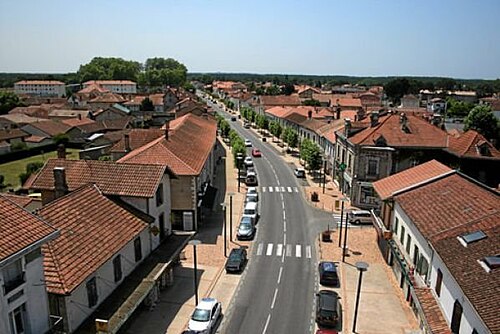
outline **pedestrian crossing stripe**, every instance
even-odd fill
[[[297,187],[293,187],[287,186],[288,187],[280,186],[271,186],[265,187],[267,186],[261,186],[260,189],[262,193],[268,192],[270,193],[274,192],[289,193],[298,193],[299,191]]]
[[[310,245],[303,247],[299,244],[295,245],[289,244],[283,245],[285,244],[276,244],[275,248],[273,243],[258,243],[256,255],[259,256],[271,256],[276,255],[274,256],[281,257],[284,252],[286,257],[292,257],[301,258],[303,257],[309,259],[312,257],[312,249]]]

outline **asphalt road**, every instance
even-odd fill
[[[250,139],[255,147],[261,150],[263,158],[253,158],[259,181],[259,196],[260,216],[251,256],[231,305],[226,306],[224,319],[217,333],[257,333],[261,334],[270,333],[276,334],[283,333],[312,333],[314,328],[314,295],[317,285],[315,237],[331,218],[330,214],[319,211],[306,204],[301,186],[302,180],[295,179],[292,166],[286,164],[277,151],[264,142],[252,132],[242,127],[240,122],[231,122],[228,114],[223,114],[234,129],[244,138]],[[221,111],[220,107],[214,106],[215,111]],[[248,148],[249,156],[252,148]]]

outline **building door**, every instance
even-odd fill
[[[463,309],[461,304],[460,304],[457,299],[454,304],[453,312],[452,316],[451,325],[451,330],[453,334],[459,334],[460,330],[460,326]]]

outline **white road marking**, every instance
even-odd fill
[[[282,244],[278,244],[277,246],[276,253],[277,256],[281,256],[282,254],[283,246]]]
[[[272,254],[273,248],[273,244],[271,243],[269,243],[267,247],[266,255],[269,256]]]
[[[283,240],[283,245],[286,245],[286,233],[284,233]]]
[[[283,211],[283,220],[287,219],[286,218],[286,213],[287,212]]]
[[[299,258],[301,257],[301,245],[296,245],[296,257]]]
[[[306,246],[306,258],[311,258],[311,246],[309,245],[310,246]]]
[[[285,187],[281,187],[281,192],[285,192]]]
[[[271,315],[269,314],[266,321],[262,334],[265,334],[268,326],[269,325],[270,317]]]
[[[280,191],[280,187],[276,186],[275,189],[276,192],[279,192]]]
[[[294,187],[295,192],[298,193],[298,191],[297,187]]]
[[[283,229],[285,233],[286,231],[286,221],[284,221],[283,224]]]
[[[271,307],[271,309],[273,309],[275,304],[276,299],[278,291],[278,288],[276,288],[275,291],[272,302]]]
[[[266,192],[266,187],[261,187],[262,192]]]
[[[292,252],[292,245],[288,244],[287,246],[286,244],[286,256],[289,257],[291,256]]]
[[[263,249],[263,243],[259,243],[257,250],[257,256],[258,256],[262,255]]]
[[[280,284],[281,277],[283,269],[283,267],[280,267],[280,269],[278,277],[277,284]]]
[[[270,186],[269,188],[269,192],[273,192],[273,187]]]
[[[287,190],[289,193],[292,192],[292,188],[291,187],[287,187]]]

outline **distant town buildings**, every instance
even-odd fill
[[[24,81],[19,81],[14,84],[14,92],[19,95],[27,95],[45,97],[62,97],[66,95],[65,88],[65,83],[58,81],[46,80],[22,80]]]

